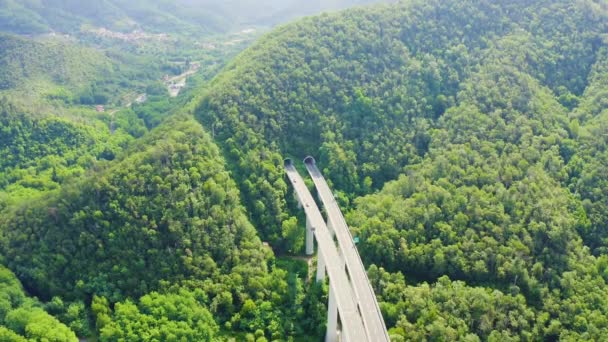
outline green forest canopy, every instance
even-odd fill
[[[66,326],[80,336],[95,334],[105,342],[138,337],[207,339],[235,335],[242,339],[323,336],[324,286],[306,285],[303,272],[281,264],[261,241],[268,241],[276,254],[301,252],[302,244],[296,209],[282,171],[282,158],[314,154],[338,196],[354,234],[360,238],[360,250],[393,340],[597,340],[608,334],[608,236],[604,233],[608,218],[608,101],[608,17],[606,1],[412,1],[310,17],[279,28],[239,56],[195,99],[195,120],[187,108],[148,133],[135,134],[128,128],[138,120],[124,122],[120,135],[91,130],[86,121],[76,123],[52,117],[32,118],[9,106],[3,106],[0,150],[11,155],[1,167],[12,170],[0,178],[0,188],[28,183],[27,169],[45,176],[38,199],[0,201],[0,260],[12,270],[30,292],[47,303],[28,311],[52,314],[64,323],[54,325],[58,332]],[[24,331],[0,322],[0,334],[24,335]],[[107,150],[96,147],[107,138]]]
[[[65,342],[69,341],[71,342],[78,341],[74,332],[46,312],[37,300],[27,297],[19,281],[11,271],[0,265],[0,340],[5,341],[14,341],[18,342],[47,340],[48,341]]]
[[[272,242],[282,242],[281,224],[290,214],[278,156],[315,154],[346,207],[354,199],[348,219],[355,234],[361,237],[360,250],[365,261],[394,274],[386,276],[392,283],[377,286],[385,315],[395,334],[408,338],[552,339],[596,339],[607,334],[606,272],[606,197],[601,189],[606,183],[605,128],[608,49],[605,36],[608,20],[605,3],[588,1],[574,3],[563,1],[506,2],[408,1],[397,5],[357,10],[311,18],[280,28],[240,56],[216,79],[199,107],[198,118],[208,126],[213,126],[260,233]],[[434,308],[442,320],[424,310],[412,312],[410,298],[400,295],[424,290],[435,296],[457,290],[465,297],[476,290],[490,294],[479,307],[462,308],[467,314],[451,313],[446,306]],[[482,317],[473,310],[497,310],[500,305],[522,311],[522,321],[505,324],[496,317]],[[375,194],[356,199],[377,189]]]

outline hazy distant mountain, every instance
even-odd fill
[[[87,1],[73,0],[0,0],[0,30],[21,34],[39,34],[53,31],[69,33],[78,32],[83,24],[98,26],[120,31],[130,31],[136,29],[143,29],[151,31],[209,33],[216,33],[230,30],[243,25],[272,25],[290,20],[298,16],[314,14],[326,10],[343,8],[355,5],[377,2],[379,0],[335,0],[327,1],[315,0],[311,1],[303,0],[264,0],[260,1],[244,0],[221,1],[217,0],[134,0],[130,1],[112,0]]]

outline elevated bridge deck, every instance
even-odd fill
[[[285,167],[286,173],[294,189],[300,203],[304,209],[309,223],[313,228],[314,236],[318,244],[320,254],[319,258],[323,258],[327,273],[329,277],[330,293],[329,313],[331,316],[332,299],[335,299],[335,304],[339,313],[340,319],[342,326],[342,336],[345,341],[377,341],[368,337],[357,304],[353,290],[344,268],[344,264],[322,215],[317,206],[315,201],[300,175],[293,165],[290,160],[285,160]]]

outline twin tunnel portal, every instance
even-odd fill
[[[327,272],[329,280],[329,295],[326,342],[343,341],[367,341],[374,342],[389,341],[388,333],[378,304],[352,236],[341,211],[327,183],[317,167],[314,158],[309,156],[303,160],[307,170],[315,185],[319,197],[325,209],[327,220],[325,220],[312,195],[290,159],[285,159],[285,171],[294,189],[294,193],[300,207],[304,209],[306,216],[306,254],[311,256],[314,252],[314,241],[317,241],[318,257],[316,277],[317,281],[323,281]]]

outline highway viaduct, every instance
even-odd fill
[[[316,166],[315,158],[307,157],[304,162],[317,190],[318,194],[327,214],[327,224],[312,195],[290,159],[285,159],[285,171],[294,189],[294,193],[300,207],[304,209],[306,216],[306,254],[310,255],[314,253],[314,241],[317,240],[318,250],[316,281],[323,281],[326,271],[329,278],[329,292],[328,315],[326,342],[341,341],[367,341],[376,342],[389,341],[389,337],[373,290],[351,234],[342,214],[326,181]],[[338,325],[339,320],[341,329]]]

